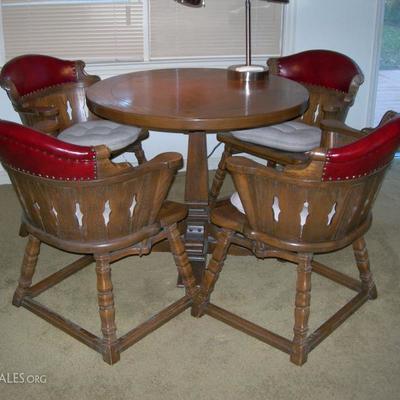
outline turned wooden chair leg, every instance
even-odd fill
[[[192,316],[199,318],[203,316],[208,305],[211,294],[214,289],[216,282],[223,267],[231,241],[233,235],[233,231],[222,230],[219,234],[216,246],[206,269],[205,269],[199,293],[195,297],[191,312]]]
[[[132,150],[134,153],[138,161],[139,165],[142,164],[147,161],[141,142],[140,142],[132,145]]]
[[[104,361],[111,365],[120,360],[120,352],[117,346],[117,342],[115,318],[115,313],[113,289],[111,278],[110,255],[95,255],[96,265],[97,283],[98,299],[99,311],[101,322],[101,330],[103,335],[102,352]]]
[[[365,240],[363,236],[353,243],[353,249],[356,261],[357,266],[359,271],[362,289],[368,292],[370,299],[377,299],[377,291],[370,268],[369,258]]]
[[[32,284],[32,280],[35,270],[40,250],[40,240],[33,236],[29,234],[28,242],[26,246],[23,260],[21,268],[21,272],[18,285],[13,297],[12,304],[18,307],[21,306],[24,297],[29,294],[29,289]]]
[[[193,297],[197,291],[196,285],[196,281],[194,277],[191,265],[189,261],[185,247],[176,224],[167,227],[167,233],[170,246],[172,254],[173,254],[178,271],[182,279],[183,285],[184,283],[186,293],[192,297]]]
[[[312,254],[299,254],[298,258],[297,277],[295,303],[295,314],[294,335],[290,360],[297,365],[302,365],[307,361],[308,351],[307,344],[308,322],[310,311],[311,290]]]
[[[226,167],[226,159],[232,155],[232,151],[230,146],[225,145],[224,151],[218,165],[212,184],[209,194],[209,201],[210,207],[214,206],[219,194],[225,178],[227,172]]]

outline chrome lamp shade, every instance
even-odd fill
[[[183,5],[194,7],[201,7],[205,5],[205,0],[174,0]]]

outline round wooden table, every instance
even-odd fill
[[[306,110],[308,103],[308,91],[301,85],[293,81],[272,75],[263,81],[249,83],[228,79],[227,71],[223,69],[195,68],[171,69],[141,71],[117,76],[99,82],[90,87],[87,92],[87,99],[90,110],[101,117],[124,124],[129,124],[159,131],[182,132],[188,134],[188,153],[185,192],[185,200],[189,208],[185,238],[187,251],[197,278],[201,277],[206,261],[208,237],[207,230],[209,217],[208,198],[208,175],[206,133],[253,128],[282,122],[296,117]]]

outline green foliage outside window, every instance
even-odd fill
[[[383,69],[400,69],[400,0],[385,0],[385,15],[383,33],[380,68]]]
[[[396,25],[400,26],[400,0],[385,0],[385,23],[390,24]]]

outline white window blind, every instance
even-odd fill
[[[82,59],[88,62],[139,61],[165,59],[229,57],[244,56],[245,33],[244,22],[244,0],[206,0],[206,8],[192,8],[183,6],[172,0],[1,0],[6,60],[19,55],[32,53],[45,54],[66,59]],[[280,53],[283,5],[254,0],[252,10],[252,47],[254,55],[275,55]]]
[[[201,8],[184,7],[174,1],[168,0],[150,0],[150,14],[151,18],[150,29],[150,54],[152,59],[175,57],[242,56],[245,52],[245,0],[205,0],[206,6]],[[280,53],[282,18],[283,6],[255,0],[252,4],[252,51],[254,55],[276,55]]]
[[[143,2],[136,0],[10,0],[2,0],[2,13],[6,58],[9,59],[22,54],[39,53],[67,59],[83,59],[88,62],[107,61],[143,60]]]

